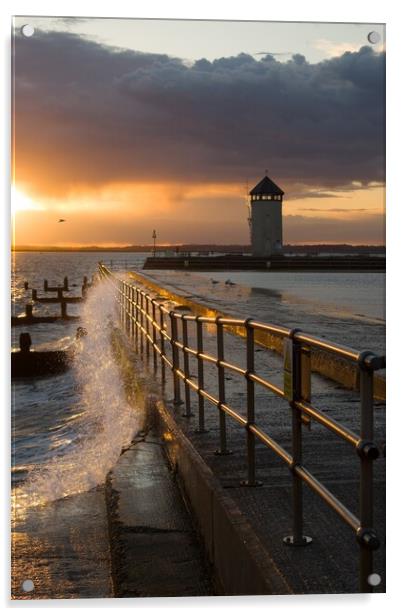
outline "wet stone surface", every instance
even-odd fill
[[[51,599],[113,597],[110,570],[110,553],[104,487],[100,487],[88,492],[69,497],[38,507],[26,510],[24,518],[16,520],[12,535],[12,599]],[[30,593],[23,590],[23,582],[31,579],[35,587]]]
[[[163,444],[153,434],[135,444],[122,455],[108,477],[108,500],[112,547],[112,556],[115,597],[199,596],[214,594],[205,558],[180,492],[163,452]]]

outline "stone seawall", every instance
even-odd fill
[[[170,257],[148,257],[145,262],[144,269],[169,270],[216,271],[232,271],[236,270],[263,271],[329,271],[334,272],[351,271],[378,272],[385,271],[385,257],[356,256],[306,257],[297,256],[293,257],[278,256],[264,257],[256,257],[244,255],[200,256],[189,256],[183,255]]]

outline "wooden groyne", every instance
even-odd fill
[[[55,350],[34,351],[30,348],[32,343],[30,334],[27,332],[22,332],[19,338],[20,349],[11,353],[11,372],[12,378],[27,377],[36,377],[52,375],[61,373],[67,370],[70,365],[77,348],[77,340],[83,335],[78,332],[75,340],[68,348]]]
[[[68,277],[66,276],[63,281],[63,285],[62,287],[58,286],[54,287],[50,287],[48,284],[48,280],[44,279],[44,292],[48,292],[48,291],[52,292],[59,291],[59,289],[61,289],[65,291],[69,291],[68,281]]]
[[[259,270],[266,271],[331,271],[335,272],[354,271],[381,272],[385,271],[385,257],[351,256],[294,256],[290,257],[276,256],[262,258],[244,255],[195,256],[178,255],[170,257],[160,256],[148,257],[144,264],[144,269],[157,269],[207,271]]]
[[[40,323],[53,323],[60,320],[64,321],[79,320],[79,316],[68,315],[67,310],[67,304],[76,303],[80,303],[85,300],[87,292],[91,285],[88,281],[87,276],[84,276],[81,289],[82,295],[77,297],[65,296],[64,293],[69,291],[68,277],[64,276],[63,285],[57,286],[49,286],[48,281],[44,279],[43,289],[45,293],[50,292],[57,292],[56,297],[38,296],[38,289],[32,289],[32,302],[25,305],[25,314],[18,317],[14,316],[11,317],[11,326],[30,325]],[[44,304],[60,304],[60,315],[38,315],[33,313],[33,308],[35,303]],[[25,290],[29,290],[29,283],[25,280],[24,285]]]
[[[77,343],[79,339],[86,335],[86,330],[78,326],[75,339],[68,349],[31,351],[31,337],[29,332],[22,332],[19,337],[20,349],[11,353],[11,366],[12,378],[21,377],[36,377],[57,374],[66,370],[69,366],[73,356],[77,349]],[[64,292],[70,291],[67,276],[63,279],[63,285],[51,287],[45,278],[43,286],[45,292],[57,292],[56,297],[38,297],[37,289],[32,289],[32,302],[25,305],[25,314],[18,317],[11,317],[11,326],[33,325],[40,323],[53,323],[57,321],[78,321],[80,317],[67,314],[67,303],[80,303],[85,300],[87,289],[91,286],[85,275],[82,286],[82,297],[65,296]],[[60,315],[39,315],[33,314],[34,303],[55,303],[60,304]],[[29,283],[24,281],[24,290],[29,290]]]

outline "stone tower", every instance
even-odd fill
[[[282,200],[284,193],[267,175],[249,192],[249,220],[251,228],[251,240],[253,256],[264,257],[282,253]]]

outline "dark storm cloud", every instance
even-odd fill
[[[353,182],[382,182],[384,178],[384,102],[383,98],[384,54],[375,54],[369,47],[312,65],[299,54],[284,63],[267,56],[259,60],[245,54],[213,61],[201,59],[190,66],[178,59],[162,55],[116,50],[67,33],[38,32],[30,39],[16,38],[16,120],[15,124],[17,179],[36,185],[38,191],[64,191],[78,183],[93,185],[116,181],[242,181],[259,177],[265,168],[285,188],[295,183],[330,189],[348,186]]]

